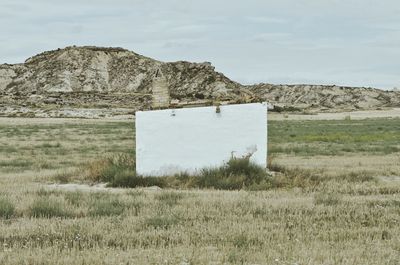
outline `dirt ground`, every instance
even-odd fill
[[[355,120],[371,118],[396,118],[400,117],[400,108],[392,108],[394,109],[382,110],[355,111],[349,112],[328,113],[306,114],[282,114],[270,112],[268,116],[269,120],[334,120],[353,119]]]
[[[268,120],[334,120],[353,119],[355,120],[371,118],[400,118],[400,108],[392,108],[394,109],[380,110],[358,111],[347,112],[327,113],[305,114],[280,113],[270,112],[268,114]],[[130,120],[134,120],[134,117],[130,116],[123,116],[116,118],[87,119],[75,118],[14,118],[0,117],[0,124],[11,124],[20,125],[29,123],[42,124],[74,123],[91,124],[99,122],[97,121],[108,122],[114,122]]]

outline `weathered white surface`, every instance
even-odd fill
[[[267,146],[267,105],[262,103],[253,104],[229,105],[220,107],[220,113],[216,113],[216,107],[206,107],[136,112],[136,168],[139,175],[150,176],[162,176],[181,172],[194,173],[198,170],[205,167],[219,166],[228,160],[232,154],[236,157],[241,157],[254,152],[250,160],[266,168]]]

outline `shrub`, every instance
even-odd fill
[[[103,181],[108,182],[108,187],[142,187],[157,186],[163,188],[167,187],[172,188],[191,188],[196,187],[205,188],[228,189],[226,190],[241,189],[247,187],[252,187],[252,189],[261,189],[256,185],[260,184],[263,187],[270,187],[270,179],[265,169],[251,162],[249,158],[232,158],[225,164],[220,167],[212,168],[206,168],[202,170],[196,176],[191,176],[185,173],[177,174],[172,176],[158,177],[150,177],[136,176],[135,169],[134,159],[128,155],[117,155],[119,156],[111,157],[93,162],[88,167],[87,177],[92,181]]]
[[[132,156],[125,154],[118,154],[113,156],[112,156],[99,160],[93,162],[88,165],[86,170],[87,174],[86,173],[87,178],[93,182],[110,182],[115,179],[116,176],[120,176],[118,177],[124,179],[130,174],[135,175],[135,162]]]
[[[135,172],[129,171],[131,170],[122,169],[120,170],[115,172],[111,179],[107,180],[109,181],[108,186],[115,187],[132,187],[134,180],[133,180],[136,176],[135,177]]]
[[[12,217],[14,215],[15,209],[14,205],[6,198],[0,198],[0,217],[3,218],[7,219]]]
[[[275,105],[273,109],[269,111],[274,112],[279,112],[277,113],[286,112],[301,112],[301,109],[293,106],[279,106]]]
[[[166,180],[165,178],[157,177],[149,177],[135,176],[134,174],[124,173],[123,174],[119,173],[114,176],[114,177],[108,184],[109,187],[128,187],[132,188],[139,187],[146,187],[157,186],[162,188],[166,186]]]
[[[212,187],[218,189],[226,189],[231,190],[236,189],[240,189],[258,184],[264,181],[268,181],[269,177],[265,169],[252,162],[251,162],[249,158],[231,158],[226,164],[220,167],[214,168],[210,168],[201,170],[200,175],[196,177],[197,183],[199,187]]]
[[[62,203],[54,199],[42,198],[37,198],[33,203],[29,209],[29,212],[30,216],[37,218],[38,217],[50,218],[55,217],[65,217],[65,218],[70,216],[70,213],[66,211],[63,207]]]
[[[135,169],[135,164],[134,159],[132,155],[126,154],[120,154],[112,156],[99,160],[95,161],[89,164],[86,169],[87,173],[86,174],[87,179],[93,182],[108,182],[108,187],[128,187],[132,188],[137,187],[145,187],[154,186],[165,187],[166,183],[165,178],[136,176]]]
[[[320,184],[332,181],[343,181],[360,183],[370,181],[375,181],[375,178],[367,172],[357,172],[325,176],[322,171],[296,168],[288,168],[284,166],[273,163],[274,156],[270,156],[268,163],[269,169],[275,172],[272,176],[267,173],[265,169],[251,162],[249,158],[232,158],[222,166],[211,168],[205,168],[195,175],[190,175],[186,173],[177,174],[172,176],[158,177],[145,177],[136,175],[134,160],[131,155],[123,154],[96,161],[88,166],[88,177],[93,181],[103,181],[108,182],[108,187],[144,187],[157,186],[163,188],[211,188],[225,190],[237,190],[241,189],[254,190],[267,190],[273,188],[292,188],[296,187],[308,189],[311,191],[315,190]]]
[[[110,160],[108,159],[100,159],[102,160],[97,160],[92,162],[87,165],[87,169],[86,178],[93,182],[100,182],[105,176],[105,172],[110,165]]]
[[[225,169],[227,174],[230,175],[245,175],[246,177],[245,181],[248,182],[245,184],[255,183],[253,182],[258,182],[267,176],[266,171],[265,169],[258,165],[252,162],[251,162],[249,158],[231,158],[227,163],[227,165],[222,169]]]
[[[230,190],[241,189],[244,185],[246,178],[244,175],[234,175],[226,174],[222,168],[216,168],[214,169],[203,169],[197,179],[197,183],[200,188],[212,188],[226,190]]]
[[[282,172],[284,171],[284,167],[274,162],[275,158],[276,157],[272,154],[273,155],[269,155],[267,159],[267,166],[269,171],[278,172]]]

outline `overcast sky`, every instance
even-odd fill
[[[162,61],[186,60],[199,62],[210,61],[220,71],[232,79],[247,84],[262,82],[275,83],[300,83],[369,86],[389,89],[400,86],[400,0],[210,0],[193,1],[187,0],[34,0],[0,0],[0,63],[19,63],[31,56],[43,51],[73,45],[119,46]]]

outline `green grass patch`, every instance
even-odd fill
[[[36,218],[51,218],[56,217],[67,218],[71,216],[71,214],[65,209],[65,205],[63,204],[59,201],[53,198],[46,198],[40,197],[35,200],[29,209],[29,215]]]
[[[74,172],[62,171],[60,172],[59,172],[53,176],[54,180],[58,182],[63,184],[71,182],[71,180],[75,173]]]
[[[349,120],[319,120],[315,121],[311,120],[305,121],[269,121],[269,130],[268,134],[269,142],[269,154],[291,154],[304,156],[325,155],[347,155],[351,153],[384,154],[400,153],[400,147],[398,143],[400,142],[400,119],[366,119],[357,121]]]
[[[126,180],[127,176],[131,175],[135,173],[135,161],[133,157],[127,154],[115,154],[117,155],[110,156],[100,160],[95,161],[87,165],[86,173],[86,177],[90,180],[94,182],[112,182],[116,179],[122,183],[121,186]]]
[[[80,206],[86,203],[86,196],[83,192],[79,191],[74,191],[76,192],[68,192],[64,194],[64,197],[71,205],[76,206]]]
[[[340,204],[342,202],[342,198],[341,195],[332,193],[319,193],[314,196],[314,202],[316,205],[333,206]]]
[[[179,223],[179,219],[177,216],[173,215],[159,215],[151,217],[150,217],[146,219],[145,220],[144,222],[146,227],[152,227],[158,229],[167,229],[170,227]]]
[[[14,160],[10,160],[0,161],[0,167],[4,169],[5,170],[13,171],[16,170],[28,169],[32,167],[34,163],[32,161],[21,159],[12,159]]]
[[[203,188],[211,188],[231,190],[238,189],[244,189],[242,188],[253,186],[262,182],[263,181],[269,180],[270,176],[267,174],[265,169],[259,166],[252,162],[247,158],[231,158],[228,162],[220,167],[212,168],[208,168],[201,170],[199,176],[196,176],[196,183],[198,187]]]
[[[89,215],[92,216],[118,216],[124,213],[125,210],[127,206],[125,203],[115,198],[109,199],[111,198],[103,198],[96,200],[92,201],[89,211]]]
[[[161,194],[157,194],[155,197],[157,200],[171,207],[172,206],[177,205],[180,200],[184,198],[184,194],[177,192],[162,192]]]
[[[15,213],[15,209],[14,205],[8,198],[4,197],[0,197],[0,217],[6,219],[7,219],[11,218],[14,214]]]
[[[53,144],[51,143],[44,143],[37,146],[34,148],[60,148],[62,146],[61,143],[58,142]]]

